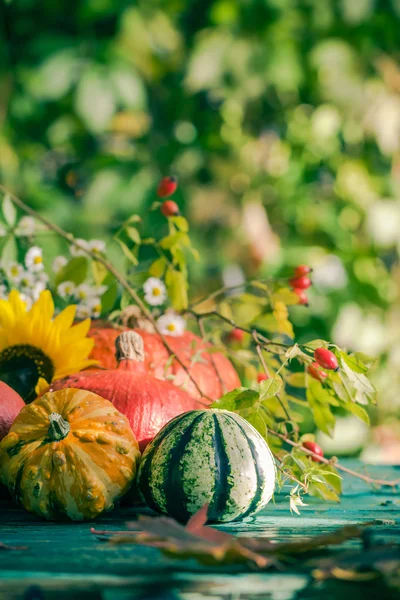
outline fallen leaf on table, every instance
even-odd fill
[[[325,559],[319,562],[316,568],[312,571],[312,575],[318,580],[335,579],[350,581],[367,581],[383,576],[387,580],[389,584],[394,585],[400,589],[400,545],[387,544],[385,545],[378,545],[371,548],[360,551],[356,551],[346,552],[336,556],[332,559]]]
[[[158,548],[165,554],[172,558],[187,559],[197,559],[200,563],[209,565],[246,563],[263,569],[273,566],[277,567],[280,561],[292,555],[305,554],[328,546],[339,545],[348,540],[362,537],[366,528],[376,523],[372,522],[355,525],[348,525],[333,532],[297,541],[277,543],[265,537],[238,537],[206,525],[208,505],[204,505],[188,522],[186,526],[182,525],[170,517],[151,517],[145,516],[139,517],[138,521],[127,524],[128,529],[124,531],[102,531],[91,529],[91,532],[101,538],[106,538],[115,543],[128,543],[138,545],[144,545]]]
[[[24,551],[28,549],[28,547],[24,546],[13,546],[5,544],[1,542],[0,543],[0,551]]]

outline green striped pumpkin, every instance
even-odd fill
[[[175,417],[163,428],[149,445],[143,455],[139,472],[139,488],[146,503],[154,510],[174,517],[178,521],[185,522],[205,504],[209,503],[209,521],[227,522],[251,516],[264,507],[270,500],[274,491],[276,472],[272,453],[263,438],[245,419],[234,413],[223,410],[194,410]]]

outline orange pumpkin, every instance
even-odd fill
[[[104,511],[112,508],[115,501],[128,491],[135,477],[140,456],[137,442],[129,426],[128,420],[108,401],[93,393],[75,389],[65,389],[52,393],[48,393],[23,408],[17,417],[9,433],[0,444],[0,472],[2,481],[8,488],[12,496],[29,511],[51,520],[69,518],[73,520],[93,519]]]
[[[14,420],[25,405],[25,403],[19,394],[4,382],[0,381],[0,441],[6,436],[10,429]]]
[[[211,345],[206,343],[196,335],[187,331],[180,337],[166,336],[165,337],[172,351],[188,369],[192,377],[202,391],[202,396],[198,391],[194,383],[188,377],[186,372],[176,359],[171,361],[169,353],[158,334],[136,329],[143,339],[145,351],[145,363],[146,371],[158,379],[171,379],[175,386],[182,387],[194,398],[201,399],[207,403],[207,397],[215,401],[225,393],[241,386],[240,380],[236,371],[230,361],[221,353],[210,353]],[[114,344],[121,330],[128,330],[128,328],[115,328],[103,321],[91,328],[88,335],[94,339],[95,343],[90,358],[98,360],[100,365],[107,368],[115,368]]]
[[[185,391],[173,385],[169,382],[156,379],[147,372],[144,360],[143,338],[136,332],[132,330],[120,333],[116,340],[117,358],[117,369],[83,371],[52,383],[49,390],[54,390],[71,387],[89,390],[111,401],[117,409],[127,416],[132,429],[138,441],[141,451],[149,443],[166,423],[181,413],[203,407]]]

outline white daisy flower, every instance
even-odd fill
[[[40,295],[47,287],[46,283],[43,281],[36,281],[33,288],[31,292],[32,298],[36,301],[39,299]]]
[[[95,286],[91,289],[93,289],[93,294],[100,297],[108,290],[108,286],[102,285],[98,285],[100,286]]]
[[[17,236],[24,237],[29,237],[34,235],[35,231],[35,219],[30,216],[23,216],[20,220],[17,226],[16,231]]]
[[[47,273],[43,271],[37,274],[37,281],[47,285],[47,284],[49,281],[49,277]]]
[[[19,277],[18,281],[22,288],[26,288],[28,289],[33,288],[33,287],[35,283],[35,278],[34,274],[28,271],[23,271]]]
[[[8,297],[8,289],[6,285],[2,284],[0,284],[0,299],[7,299]]]
[[[54,258],[52,265],[52,269],[55,274],[59,273],[63,267],[67,264],[68,261],[66,257],[59,255]]]
[[[85,252],[79,247],[75,245],[71,245],[73,246],[70,246],[70,251],[71,255],[75,257],[82,256],[86,256]],[[86,249],[88,249],[88,242],[85,240],[80,238],[75,240],[80,246]]]
[[[32,246],[28,251],[25,257],[25,265],[30,271],[35,272],[42,270],[44,268],[43,261],[43,250],[37,246]]]
[[[0,225],[0,237],[5,237],[7,234],[8,233],[6,228],[1,224]]]
[[[96,240],[94,239],[87,242],[88,249],[92,251],[92,252],[99,253],[99,254],[104,253],[106,249],[106,245],[104,241],[100,240]]]
[[[76,287],[73,281],[64,281],[57,286],[57,292],[62,298],[66,298],[74,295],[76,291]]]
[[[19,282],[19,280],[24,271],[24,269],[22,265],[16,262],[10,262],[5,269],[6,274],[8,278],[14,282]]]
[[[102,308],[101,301],[99,297],[93,297],[88,300],[87,305],[91,311],[91,315],[92,317],[97,318],[100,316]]]
[[[93,289],[94,288],[87,284],[83,283],[76,287],[74,294],[76,299],[77,299],[81,301],[85,301],[92,297],[93,297],[94,293]]]
[[[76,310],[76,317],[79,319],[83,319],[90,318],[92,312],[90,308],[85,304],[78,304]]]
[[[184,334],[186,324],[185,319],[179,315],[171,311],[164,314],[157,320],[157,325],[158,329],[162,334],[178,337]]]
[[[145,299],[148,304],[153,306],[157,306],[163,304],[167,296],[166,288],[163,282],[159,279],[154,277],[149,277],[146,281],[143,286],[145,294]]]

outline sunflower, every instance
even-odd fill
[[[36,397],[35,388],[38,382],[42,378],[49,382],[89,367],[97,362],[88,359],[94,343],[92,339],[86,337],[90,324],[90,318],[76,325],[73,325],[76,309],[76,305],[70,305],[54,318],[54,305],[50,290],[43,291],[29,311],[17,290],[11,290],[8,300],[0,299],[0,379],[12,387],[29,403]]]

